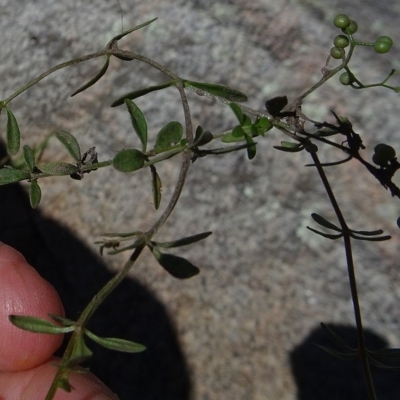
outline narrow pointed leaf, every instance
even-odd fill
[[[26,179],[30,178],[30,174],[21,170],[10,168],[1,168],[0,171],[0,186],[20,181]]]
[[[35,156],[33,151],[28,145],[24,145],[26,146],[23,146],[23,154],[25,162],[27,165],[31,173],[34,172],[35,164]]]
[[[183,134],[183,128],[180,122],[175,121],[171,121],[162,128],[157,135],[156,140],[155,148],[159,150],[167,149],[176,144],[179,143],[182,138]]]
[[[279,114],[282,110],[288,103],[288,101],[287,96],[278,96],[268,100],[265,102],[265,106],[269,114],[270,114],[274,117],[278,116]]]
[[[124,101],[126,105],[131,118],[132,125],[140,140],[142,144],[142,152],[145,153],[147,145],[147,123],[145,118],[142,112],[136,105],[133,101],[129,99],[125,99]]]
[[[352,233],[354,233],[366,236],[374,236],[382,234],[384,231],[381,229],[377,229],[379,230],[369,231],[361,231],[351,230]]]
[[[40,168],[44,173],[57,176],[58,174],[59,176],[66,175],[70,175],[75,173],[78,172],[78,168],[74,165],[68,163],[62,162],[52,162],[54,163],[49,163],[42,166]]]
[[[39,204],[41,200],[41,190],[36,180],[32,180],[31,183],[29,193],[30,203],[32,208],[35,209]]]
[[[158,209],[161,201],[161,194],[162,184],[159,176],[154,165],[150,166],[152,178],[152,186],[153,200],[154,206],[156,210]]]
[[[143,153],[138,150],[134,149],[128,149],[120,151],[114,158],[112,166],[117,170],[121,172],[132,172],[137,170],[143,167],[144,163],[145,163],[146,157]]]
[[[256,153],[256,144],[250,136],[246,135],[245,138],[246,141],[249,146],[248,148],[247,146],[247,155],[249,160],[251,160],[255,157]]]
[[[337,161],[328,163],[321,163],[320,165],[324,167],[334,166],[338,165],[343,164],[351,160],[353,157],[351,154],[350,156],[342,160]],[[305,167],[313,166],[317,166],[314,164],[306,164]]]
[[[372,350],[368,350],[368,354],[371,356],[389,360],[400,360],[400,349],[398,348],[389,348],[391,349]]]
[[[157,17],[153,19],[139,25],[138,25],[133,28],[129,29],[114,37],[113,36],[113,40],[119,40],[125,36],[132,32],[140,29],[150,24],[159,18],[157,18]]]
[[[141,352],[147,349],[145,346],[128,340],[117,338],[100,337],[87,330],[85,331],[86,335],[91,339],[105,348],[113,350],[118,351],[129,353]]]
[[[62,143],[69,153],[74,160],[78,162],[81,161],[82,156],[81,155],[80,147],[76,139],[73,135],[68,132],[61,130],[55,133],[56,138]]]
[[[319,231],[307,226],[307,229],[311,230],[311,231],[320,235],[326,238],[330,239],[335,240],[342,237],[343,235],[343,233],[335,234],[327,234]]]
[[[242,111],[240,107],[236,104],[231,102],[230,107],[234,113],[239,122],[240,126],[242,124],[244,120],[244,116]]]
[[[193,277],[199,273],[199,268],[190,263],[189,261],[181,257],[176,256],[168,254],[161,253],[155,246],[151,250],[160,265],[169,273],[174,277],[180,279],[185,279]]]
[[[345,359],[347,360],[351,359],[351,360],[359,358],[358,357],[358,352],[356,351],[350,353],[340,352],[324,346],[318,344],[314,344],[317,346],[321,349],[329,354],[341,359]]]
[[[152,242],[152,244],[158,247],[163,248],[171,248],[185,246],[197,242],[206,238],[212,234],[212,233],[213,232],[209,231],[205,232],[191,236],[173,241],[169,242],[159,243],[161,242]]]
[[[241,127],[239,126],[240,127],[235,127],[231,133],[226,134],[221,138],[221,142],[226,143],[232,143],[245,140],[245,133]],[[240,128],[241,130],[237,129]],[[240,131],[240,136],[239,134]]]
[[[374,237],[358,236],[351,233],[350,232],[350,236],[355,239],[357,240],[368,241],[372,241],[377,242],[381,241],[390,240],[391,238],[391,236],[390,235],[377,237]]]
[[[378,361],[373,358],[369,358],[370,363],[379,368],[393,370],[400,370],[400,366],[391,366]]]
[[[327,325],[323,323],[319,324],[333,343],[334,343],[345,350],[350,351],[354,351],[357,350],[351,347],[339,336]]]
[[[244,102],[248,100],[246,95],[239,91],[226,86],[216,84],[202,83],[193,81],[185,80],[183,83],[186,88],[193,90],[198,93],[203,95],[208,93],[214,96],[220,97],[233,102]]]
[[[71,326],[75,324],[75,321],[71,320],[61,316],[54,314],[51,313],[47,315],[55,321],[65,326]]]
[[[101,78],[106,72],[109,66],[110,56],[107,55],[104,63],[100,71],[90,80],[85,84],[76,90],[71,96],[72,97],[81,92],[92,86],[98,81],[101,79]]]
[[[53,334],[61,334],[73,331],[74,327],[59,326],[47,320],[40,318],[28,316],[10,315],[9,319],[12,324],[20,328],[31,332]]]
[[[304,149],[304,145],[300,144],[301,143],[296,143],[284,141],[282,141],[281,144],[281,146],[273,146],[275,149],[286,152],[298,152]]]
[[[15,155],[19,150],[20,146],[20,131],[15,117],[11,110],[7,107],[6,109],[7,115],[7,134],[6,138],[7,142],[7,147],[8,151],[11,155]]]
[[[169,82],[162,84],[136,90],[137,91],[130,92],[121,97],[114,101],[111,105],[111,107],[116,107],[121,105],[124,104],[125,99],[129,99],[132,100],[152,92],[164,89],[171,86],[175,84],[175,81],[169,81]]]
[[[334,230],[340,232],[342,232],[342,230],[338,227],[335,225],[331,223],[321,216],[315,213],[312,213],[311,216],[317,223],[325,227],[326,228]]]

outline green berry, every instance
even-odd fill
[[[349,39],[344,35],[339,35],[335,37],[333,42],[336,47],[343,48],[347,47],[349,44]]]
[[[335,59],[340,59],[344,57],[345,53],[345,51],[341,48],[337,47],[333,47],[332,49],[331,47],[330,53],[331,57]]]
[[[387,36],[380,36],[376,41],[374,45],[374,49],[377,53],[382,54],[389,52],[393,44],[393,42],[391,38]]]
[[[342,28],[342,32],[347,33],[345,34],[351,35],[358,31],[358,25],[354,20],[350,20],[350,24],[345,28]]]
[[[393,41],[390,37],[386,36],[382,36],[378,38],[377,41],[383,41],[389,43],[391,45],[393,45]]]
[[[348,72],[344,72],[340,75],[339,79],[342,84],[347,86],[348,85],[352,82],[352,79],[349,73]]]
[[[333,22],[336,27],[342,29],[348,27],[350,23],[350,18],[345,14],[339,14],[334,18]]]

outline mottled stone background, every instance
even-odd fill
[[[91,368],[124,399],[262,400],[269,399],[291,400],[302,397],[291,370],[290,354],[321,322],[354,325],[342,243],[326,241],[306,229],[307,224],[316,227],[309,214],[317,212],[334,221],[334,216],[315,169],[302,167],[311,160],[304,154],[287,155],[271,148],[286,138],[272,132],[259,142],[257,157],[249,163],[244,152],[201,159],[194,163],[177,209],[156,238],[170,240],[212,229],[213,235],[204,242],[178,251],[201,267],[201,275],[187,281],[177,281],[166,274],[146,251],[118,294],[112,295],[96,317],[92,329],[99,334],[129,338],[149,345],[146,354],[124,356],[99,349]],[[390,35],[396,43],[390,55],[377,56],[371,49],[357,48],[353,70],[367,81],[379,81],[393,68],[400,68],[399,2],[380,1],[182,0],[121,0],[125,27],[130,27],[158,16],[157,22],[121,40],[121,47],[147,55],[188,79],[227,84],[248,94],[250,107],[262,109],[265,99],[285,93],[292,100],[319,79],[336,31],[331,22],[337,12],[346,12],[360,23],[358,38],[372,42],[378,35]],[[147,230],[166,206],[179,170],[179,160],[170,160],[157,168],[163,182],[163,200],[159,212],[154,212],[148,171],[122,175],[108,167],[86,176],[82,181],[54,178],[40,181],[44,198],[38,211],[30,212],[26,198],[18,186],[0,189],[0,239],[17,247],[60,291],[69,317],[74,318],[99,288],[122,265],[128,254],[100,259],[95,242],[104,231]],[[96,146],[101,161],[111,158],[121,149],[139,145],[124,107],[110,108],[109,104],[124,92],[165,80],[159,73],[136,61],[129,63],[114,59],[105,77],[95,86],[72,99],[68,96],[97,72],[103,62],[97,59],[53,74],[9,104],[20,123],[23,144],[34,144],[60,128],[75,134],[84,150]],[[0,95],[2,99],[53,65],[101,49],[121,28],[118,3],[113,0],[80,1],[76,0],[0,0],[1,48]],[[354,162],[327,171],[347,220],[354,229],[383,229],[394,237],[391,242],[353,245],[365,325],[384,338],[393,346],[398,346],[400,285],[398,247],[400,237],[395,222],[400,213],[398,199],[393,199],[361,165]],[[369,159],[377,142],[388,141],[400,152],[398,129],[399,95],[382,88],[358,91],[342,87],[335,78],[308,99],[303,109],[312,119],[333,121],[329,109],[349,117],[368,147],[364,153]],[[151,139],[166,122],[183,119],[178,97],[172,88],[137,100],[149,122]],[[236,120],[227,107],[189,93],[194,123],[216,132],[231,128]],[[324,371],[323,352],[315,352],[315,357],[297,367],[320,378],[321,387],[334,375]],[[59,143],[52,138],[42,161],[71,161]],[[392,392],[383,394],[383,399],[396,399],[395,374],[378,375]],[[362,384],[362,378],[348,374],[342,379],[346,388]],[[321,145],[321,157],[330,162],[344,155],[325,151]],[[5,115],[1,116],[1,134],[4,139]],[[346,398],[340,391],[329,398]]]

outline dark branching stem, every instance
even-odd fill
[[[346,223],[329,183],[319,159],[316,153],[311,153],[313,160],[335,212],[341,226],[343,234],[347,267],[351,293],[354,310],[358,339],[358,349],[368,390],[369,398],[371,400],[376,400],[376,396],[371,373],[366,348],[360,307],[353,259],[352,254],[350,231]]]

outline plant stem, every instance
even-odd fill
[[[62,63],[50,69],[28,83],[21,88],[6,99],[4,101],[5,104],[7,104],[19,95],[49,75],[56,71],[76,64],[98,57],[102,56],[106,54],[104,50],[93,53],[79,58]]]
[[[343,234],[347,267],[354,312],[358,338],[358,350],[362,365],[370,400],[376,400],[376,395],[373,382],[368,359],[363,328],[361,312],[359,303],[357,286],[352,251],[350,234],[350,230],[347,225],[331,188],[322,166],[316,153],[311,153],[315,165],[320,176],[333,208],[341,226]]]
[[[138,258],[145,247],[145,243],[140,243],[136,248],[122,269],[109,281],[105,285],[92,299],[88,305],[86,306],[75,325],[75,330],[72,335],[58,367],[58,371],[46,396],[45,400],[52,400],[54,397],[58,388],[58,384],[64,375],[71,367],[68,365],[73,351],[76,336],[83,334],[85,326],[93,314],[104,301],[126,276]]]

